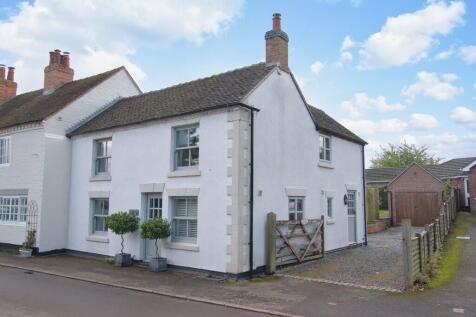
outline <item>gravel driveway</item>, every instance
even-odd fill
[[[402,236],[401,227],[392,227],[380,233],[372,234],[368,235],[368,245],[331,253],[327,253],[323,259],[294,266],[281,270],[280,273],[290,275],[295,275],[301,277],[323,279],[335,282],[351,283],[365,286],[386,288],[390,288],[400,290],[404,289],[403,272],[402,247]]]

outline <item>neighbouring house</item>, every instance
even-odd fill
[[[68,53],[57,50],[50,53],[49,65],[44,69],[44,88],[17,95],[13,67],[9,67],[7,78],[5,80],[5,66],[0,64],[0,244],[21,245],[25,239],[27,204],[34,202],[37,207],[37,246],[40,252],[66,248],[68,235],[68,218],[71,160],[71,140],[66,137],[66,131],[79,121],[117,98],[137,94],[141,92],[124,67],[78,80],[73,80],[74,71],[70,66],[70,57]]]
[[[365,242],[364,181],[364,141],[320,110],[308,105],[288,65],[288,35],[281,30],[280,14],[273,16],[273,29],[266,33],[266,62],[260,63],[174,86],[119,100],[103,111],[68,132],[72,142],[72,161],[68,249],[97,254],[112,255],[119,250],[120,240],[104,227],[104,216],[119,210],[126,210],[138,214],[142,220],[152,217],[165,217],[172,223],[173,236],[162,244],[161,255],[168,258],[169,264],[238,275],[250,270],[250,245],[253,246],[252,268],[259,268],[265,265],[265,215],[273,210],[281,220],[326,217],[325,232],[325,250],[334,250]],[[155,255],[150,243],[140,239],[139,233],[127,235],[125,249],[137,259],[146,260]]]
[[[459,207],[476,213],[476,169],[472,168],[476,165],[476,157],[469,157],[465,158],[455,158],[439,164],[422,166],[415,164],[408,167],[390,168],[375,168],[366,170],[366,185],[369,199],[374,198],[374,202],[369,203],[369,214],[376,210],[388,207],[394,224],[398,224],[403,217],[410,217],[415,224],[425,222],[428,216],[433,215],[441,202],[441,196],[446,183],[457,190],[457,198]],[[431,210],[428,215],[423,214],[416,209]],[[375,201],[379,202],[375,208]]]

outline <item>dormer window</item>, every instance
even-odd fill
[[[0,138],[0,166],[8,166],[10,163],[10,151],[11,153],[10,146],[10,138],[8,137],[2,137],[4,138]]]
[[[320,135],[319,152],[319,157],[320,161],[331,163],[331,137],[329,136],[324,135]]]

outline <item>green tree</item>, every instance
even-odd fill
[[[146,239],[155,240],[156,257],[158,257],[158,240],[166,238],[171,235],[171,228],[169,223],[166,219],[158,218],[152,218],[145,221],[141,226],[141,238]]]
[[[129,213],[125,212],[118,212],[113,214],[112,214],[106,218],[106,223],[108,228],[116,234],[121,235],[121,254],[123,254],[124,246],[124,239],[123,235],[127,233],[136,231],[138,227],[139,221],[138,217]]]
[[[393,167],[404,167],[414,163],[425,165],[437,164],[442,160],[428,152],[429,148],[425,145],[421,146],[411,145],[405,142],[401,144],[393,144],[389,143],[386,147],[381,147],[380,151],[375,158],[371,160],[372,168]]]

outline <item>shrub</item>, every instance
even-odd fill
[[[22,246],[23,246],[24,249],[29,249],[27,250],[33,249],[34,246],[36,242],[36,230],[29,230],[27,233],[27,235],[25,241]]]
[[[158,240],[166,238],[170,236],[171,232],[171,228],[169,223],[166,219],[158,218],[153,218],[145,221],[141,226],[141,238],[146,239],[155,240],[156,257],[158,257]]]
[[[124,248],[124,239],[123,235],[127,233],[133,232],[137,230],[139,222],[139,219],[135,216],[126,212],[118,212],[108,216],[106,219],[107,228],[111,229],[112,232],[121,236],[121,254],[123,254]]]

